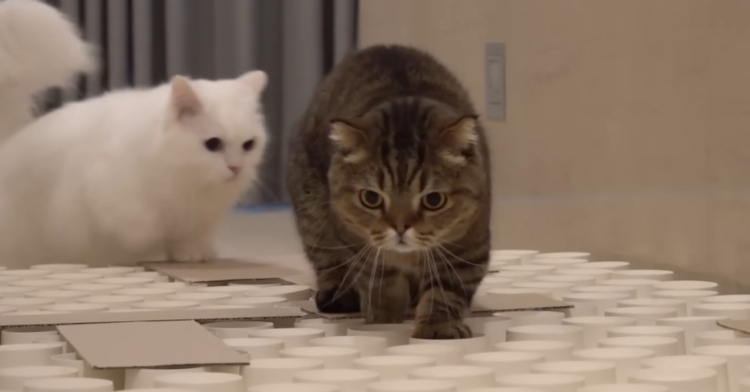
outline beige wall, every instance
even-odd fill
[[[494,246],[563,250],[590,250],[600,259],[620,259],[684,272],[686,276],[750,285],[750,0],[360,0],[361,46],[377,43],[408,43],[432,51],[464,80],[481,112],[484,108],[484,43],[491,40],[507,43],[507,118],[505,122],[486,121],[493,155],[495,202],[493,230]]]

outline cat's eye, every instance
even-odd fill
[[[223,147],[223,143],[221,139],[214,137],[208,139],[204,141],[204,145],[206,149],[212,152],[220,151]]]
[[[442,208],[446,205],[447,201],[447,197],[443,193],[437,192],[432,192],[423,196],[421,203],[424,208],[428,210],[438,210]]]
[[[378,208],[383,204],[383,199],[381,195],[377,192],[370,190],[362,190],[360,193],[360,201],[365,207],[373,209]]]
[[[251,139],[243,143],[242,147],[244,151],[249,151],[253,149],[255,143],[254,139]]]

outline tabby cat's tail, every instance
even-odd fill
[[[76,25],[69,20],[57,9],[38,0],[0,0],[0,140],[4,139],[31,121],[33,117],[34,105],[34,96],[50,88],[71,86],[79,74],[97,71],[98,67],[95,49],[84,41]]]

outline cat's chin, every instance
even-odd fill
[[[401,243],[395,243],[397,244],[392,244],[385,247],[385,249],[399,253],[406,253],[415,252],[420,250],[422,249],[407,244]]]

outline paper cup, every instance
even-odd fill
[[[659,280],[649,279],[613,279],[609,280],[606,280],[599,283],[600,285],[611,286],[617,286],[636,287],[638,298],[649,298],[653,289],[653,285],[659,283]]]
[[[481,318],[482,320],[477,323],[471,321],[479,318],[469,318],[465,319],[465,323],[471,328],[474,336],[479,336],[484,335],[486,339],[486,344],[492,347],[496,344],[506,341],[507,329],[511,327],[512,320],[510,318],[497,316],[493,316],[491,317]]]
[[[667,281],[655,283],[653,287],[655,291],[660,291],[677,290],[681,291],[686,290],[703,290],[718,291],[719,286],[716,282],[703,281],[699,281],[679,280],[677,281]]]
[[[557,268],[553,266],[546,265],[540,264],[531,264],[527,265],[512,265],[500,267],[499,272],[509,271],[526,272],[530,272],[536,275],[546,275],[555,273]]]
[[[380,375],[380,380],[390,380],[407,379],[409,372],[416,369],[435,366],[436,362],[433,358],[422,356],[385,355],[387,356],[377,356],[360,358],[354,359],[353,364],[355,368],[368,370],[376,372]],[[332,349],[329,346],[324,349]]]
[[[54,304],[43,306],[42,305],[41,310],[70,313],[93,313],[105,311],[109,309],[109,306],[105,304],[81,303],[64,303],[60,304]]]
[[[585,385],[585,379],[583,376],[574,374],[518,374],[499,377],[497,381],[500,386],[505,387],[530,388],[536,390],[547,392],[576,392]]]
[[[512,287],[517,288],[538,289],[551,292],[551,295],[558,300],[562,298],[563,296],[568,294],[575,285],[571,283],[557,282],[529,281],[527,282],[519,282],[513,283]]]
[[[628,336],[624,337],[620,337],[603,339],[599,342],[599,346],[603,348],[624,347],[643,348],[653,350],[656,356],[670,356],[679,355],[680,351],[679,346],[679,342],[677,339],[673,338],[657,336]]]
[[[709,369],[714,371],[717,375],[718,392],[729,392],[727,359],[713,356],[687,355],[680,355],[682,356],[660,357],[647,359],[642,362],[643,366],[647,368],[680,369],[686,372],[690,372],[694,369]]]
[[[29,287],[7,286],[0,286],[0,299],[4,299],[21,298],[25,296],[30,293],[37,291],[33,288]]]
[[[364,324],[360,325],[353,325],[348,328],[348,336],[369,336],[382,337],[386,339],[388,346],[392,346],[408,344],[410,337],[414,331],[414,326],[407,324]]]
[[[532,365],[543,362],[546,359],[542,353],[528,352],[496,351],[498,352],[486,352],[469,354],[463,357],[463,362],[468,365],[473,366],[488,367],[493,369],[496,376],[501,376],[515,374],[521,374],[530,373]]]
[[[587,385],[607,384],[616,382],[616,369],[615,365],[609,362],[601,361],[584,361],[576,360],[574,361],[567,361],[547,362],[535,364],[531,366],[532,373],[557,374],[576,374],[584,377]]]
[[[607,338],[612,338],[632,336],[658,336],[672,338],[678,341],[678,354],[685,354],[685,338],[684,331],[681,327],[667,326],[625,326],[623,327],[617,327],[609,329],[607,333]]]
[[[357,392],[364,391],[368,385],[379,380],[379,376],[377,372],[360,369],[322,369],[318,370],[313,370],[301,371],[294,374],[293,378],[295,382],[314,383],[319,383],[335,385],[339,388],[341,392]]]
[[[638,294],[636,287],[626,286],[613,286],[600,285],[596,286],[586,286],[576,287],[571,290],[572,293],[612,293],[625,294],[629,297],[627,299],[637,298]]]
[[[133,296],[111,295],[93,295],[79,299],[79,302],[91,304],[102,304],[106,305],[111,309],[125,309],[133,307],[136,304],[143,301],[143,298]]]
[[[23,279],[36,278],[52,274],[53,271],[37,269],[23,269],[19,270],[6,270],[0,271],[0,276],[14,277]]]
[[[273,322],[251,321],[226,321],[222,322],[215,322],[204,324],[202,325],[215,335],[223,339],[238,338],[247,338],[250,331],[264,329],[270,329],[274,327]]]
[[[594,277],[598,283],[599,282],[610,279],[613,273],[613,270],[603,269],[595,269],[573,268],[568,268],[566,269],[561,269],[557,271],[557,274],[562,275],[585,276],[590,277]]]
[[[167,300],[180,301],[184,301],[197,302],[201,304],[212,304],[221,303],[228,300],[232,298],[232,295],[224,293],[217,293],[195,292],[183,292],[168,295],[164,297]]]
[[[251,361],[249,366],[244,366],[242,372],[248,386],[252,386],[279,383],[306,382],[294,380],[293,375],[303,371],[321,369],[325,366],[322,361],[318,359],[302,358],[266,358]]]
[[[507,334],[507,338],[508,342],[530,340],[553,340],[573,343],[573,349],[579,349],[583,348],[583,328],[573,325],[529,325],[527,326],[513,327],[508,329]]]
[[[695,347],[699,347],[717,345],[750,345],[750,335],[737,331],[725,329],[721,329],[722,330],[707,331],[696,334],[695,339]]]
[[[717,391],[718,382],[716,372],[709,369],[696,368],[689,371],[682,369],[649,368],[640,370],[630,376],[631,383],[637,383],[661,385],[668,387],[670,391],[689,392],[706,392]]]
[[[704,303],[750,303],[750,295],[719,295],[705,298],[701,301]]]
[[[534,259],[529,264],[536,265],[544,265],[553,267],[556,269],[562,269],[582,266],[589,263],[586,259],[564,258],[540,258]]]
[[[35,366],[44,366],[51,365],[51,355],[62,354],[63,351],[61,345],[56,343],[23,343],[21,344],[6,344],[0,345],[0,368],[12,367]]]
[[[119,285],[108,284],[94,283],[73,283],[64,287],[65,290],[71,290],[75,291],[86,292],[92,295],[107,295],[116,290],[123,288],[123,286]]]
[[[177,292],[173,289],[164,288],[146,287],[133,287],[129,288],[125,288],[113,291],[112,294],[125,296],[140,297],[147,301],[162,300],[169,295],[175,294]]]
[[[178,292],[196,291],[207,286],[202,285],[192,286],[185,282],[173,281],[175,282],[157,282],[145,284],[141,287],[148,288],[157,288],[170,289],[177,293]]]
[[[503,312],[493,313],[494,316],[510,318],[510,324],[512,327],[529,325],[554,325],[561,324],[566,315],[562,312],[550,311],[511,311],[507,312]]]
[[[544,355],[546,361],[558,361],[570,359],[573,351],[574,344],[568,341],[546,340],[526,340],[524,341],[512,341],[500,343],[495,346],[499,351],[509,351],[532,352]]]
[[[114,392],[114,387],[112,381],[93,378],[84,378],[77,377],[73,378],[53,378],[32,380],[24,382],[23,389],[24,392],[58,392],[62,391],[81,392]]]
[[[591,286],[597,284],[597,280],[595,277],[582,275],[539,275],[534,277],[534,280],[538,281],[553,282],[560,282],[572,284],[575,286]]]
[[[173,388],[188,389],[201,392],[245,392],[246,387],[242,377],[236,374],[232,374],[211,372],[188,372],[186,373],[176,373],[160,375],[155,378],[155,386],[158,388]]]
[[[244,296],[251,297],[281,297],[285,298],[289,301],[300,301],[309,299],[311,296],[311,290],[309,286],[299,285],[282,285],[278,286],[270,287],[246,291]]]
[[[222,301],[223,304],[236,305],[258,307],[271,307],[279,305],[288,301],[282,297],[235,297]]]
[[[534,250],[510,249],[501,249],[499,250],[492,250],[490,254],[491,259],[496,257],[503,256],[512,256],[521,258],[523,264],[528,263],[533,260],[535,256],[541,252]]]
[[[126,273],[123,277],[149,278],[154,282],[169,282],[169,277],[165,275],[160,274],[159,272],[153,271],[140,271],[136,272]]]
[[[452,366],[444,366],[426,367],[413,370],[409,372],[409,378],[414,379],[429,379],[455,382],[459,389],[473,388],[494,386],[495,382],[494,369],[487,367],[458,365]]]
[[[0,306],[0,315],[13,313],[14,311],[15,313],[16,309],[15,307],[7,306]]]
[[[89,266],[82,264],[40,264],[38,265],[32,265],[29,269],[36,270],[42,270],[49,271],[53,273],[55,272],[70,271],[78,271],[86,269]]]
[[[78,369],[78,373],[81,377],[90,378],[102,379],[111,381],[115,390],[120,390],[124,388],[124,383],[125,373],[124,369],[117,368],[111,369],[96,369],[92,367],[87,363],[78,357],[77,353],[71,352],[60,354],[51,356],[51,362],[53,366],[57,366],[70,367]]]
[[[533,258],[534,260],[552,258],[572,258],[588,260],[591,256],[591,254],[587,252],[550,252],[548,253],[542,253],[536,254]]]
[[[669,392],[669,388],[661,385],[639,384],[602,384],[600,385],[596,385],[586,386],[579,389],[579,392]]]
[[[110,267],[96,267],[88,268],[81,270],[77,270],[77,272],[98,274],[102,275],[106,277],[115,277],[122,276],[126,274],[131,273],[135,271],[135,267],[119,267],[114,266]]]
[[[25,383],[29,381],[41,379],[54,378],[61,378],[78,377],[78,370],[74,368],[55,366],[23,366],[21,367],[10,367],[0,368],[0,389],[7,391],[22,391]]]
[[[579,264],[570,266],[570,268],[598,269],[615,270],[622,270],[627,269],[631,266],[629,262],[619,261],[599,261],[597,262],[589,262],[585,264]]]
[[[567,303],[571,304],[576,307],[570,312],[580,317],[584,316],[604,316],[604,312],[608,309],[617,307],[618,302],[629,299],[630,295],[626,293],[619,293],[615,292],[605,293],[584,293],[576,292],[563,296],[562,300]]]
[[[355,359],[360,357],[360,351],[354,348],[348,347],[332,347],[311,346],[307,347],[297,347],[284,349],[280,351],[281,357],[292,358],[306,358],[319,359],[324,362],[324,367],[328,369],[344,369],[353,367],[352,363]]]
[[[744,345],[717,345],[715,346],[694,347],[693,354],[697,355],[721,357],[727,360],[729,387],[730,392],[739,392],[739,381],[746,376],[745,370],[750,364],[750,346]]]
[[[677,312],[679,317],[683,317],[688,316],[688,312],[687,301],[679,299],[669,298],[671,299],[663,298],[638,298],[636,299],[631,299],[623,300],[618,303],[618,307],[665,307],[674,308]]]
[[[110,284],[117,285],[125,287],[137,287],[154,282],[154,278],[142,277],[125,277],[122,276],[118,277],[107,277],[94,281],[94,283]]]
[[[389,380],[377,382],[368,385],[367,392],[456,392],[456,385],[454,382],[438,380],[410,379],[408,380]],[[472,391],[471,389],[463,391]]]
[[[318,329],[306,328],[278,328],[274,329],[264,329],[247,331],[249,337],[278,339],[283,341],[286,348],[309,346],[311,339],[323,337],[323,331]]]
[[[654,291],[652,294],[654,298],[662,298],[683,301],[687,303],[688,311],[688,315],[690,315],[692,311],[692,307],[697,304],[701,303],[703,299],[718,295],[719,292],[707,290],[666,290],[662,291]]]
[[[355,348],[360,351],[363,357],[372,356],[377,356],[382,355],[385,351],[387,346],[387,342],[386,338],[373,336],[335,336],[333,337],[324,337],[314,338],[309,341],[309,345],[313,346],[342,347],[350,347]]]
[[[594,348],[598,347],[598,342],[602,339],[607,338],[607,331],[612,328],[627,326],[632,326],[636,324],[636,320],[628,317],[606,317],[595,316],[591,317],[575,317],[562,320],[564,325],[571,325],[580,327],[583,331],[584,347],[589,348]]]
[[[284,346],[284,342],[278,339],[256,338],[232,338],[223,340],[226,345],[242,353],[248,354],[251,359],[275,358],[279,357],[280,353]]]
[[[68,284],[76,283],[80,283],[91,282],[95,280],[104,278],[104,275],[91,273],[77,272],[72,272],[70,273],[59,273],[48,275],[49,278],[55,280],[60,280],[65,281],[70,283]]]
[[[339,388],[336,385],[304,383],[279,383],[277,384],[268,384],[255,386],[248,389],[248,392],[339,392]]]
[[[441,340],[439,344],[461,346],[463,350],[467,354],[487,351],[489,345],[487,340],[484,336],[480,335],[469,338],[450,339]],[[428,344],[434,344],[436,339],[424,339],[410,338],[409,343],[413,345]]]
[[[435,360],[436,365],[440,366],[457,365],[461,363],[461,357],[465,354],[465,350],[462,346],[454,345],[438,344],[435,343],[431,344],[425,344],[405,345],[389,347],[385,351],[387,355],[410,356],[417,356],[430,358]]]
[[[155,379],[160,376],[170,374],[176,374],[206,372],[206,368],[197,366],[169,366],[171,367],[148,368],[129,368],[125,370],[125,379],[124,383],[125,389],[152,388],[155,386]]]
[[[623,307],[619,308],[613,308],[605,310],[604,314],[608,317],[628,317],[636,320],[637,325],[655,325],[658,319],[677,317],[678,313],[675,308],[663,307]]]
[[[687,317],[677,317],[657,320],[656,325],[674,326],[682,328],[685,332],[685,336],[686,352],[690,353],[695,344],[696,336],[702,332],[719,330],[723,330],[717,323],[718,321],[726,319],[722,317],[702,316],[691,316]]]
[[[218,293],[225,294],[229,294],[233,297],[244,297],[247,292],[250,291],[257,290],[257,289],[244,286],[210,286],[206,287],[201,287],[194,290],[197,292]]]
[[[615,347],[613,348],[600,348],[580,350],[573,353],[573,359],[585,361],[600,361],[615,364],[616,376],[617,383],[625,383],[632,374],[642,368],[642,361],[648,358],[652,358],[655,354],[654,350],[634,347]]]
[[[612,279],[644,279],[662,281],[668,281],[673,280],[674,276],[674,271],[651,269],[653,270],[645,269],[640,270],[622,270],[614,271],[612,275]]]
[[[75,302],[84,297],[90,296],[90,293],[82,291],[64,290],[42,290],[31,292],[26,294],[26,297],[32,298],[36,298],[49,299],[53,300],[55,304],[59,304]]]
[[[710,316],[725,317],[729,319],[750,319],[750,303],[701,303],[693,306],[692,313],[695,316]]]
[[[59,336],[59,334],[56,327],[52,326],[44,326],[42,327],[11,327],[3,329],[0,333],[0,341],[1,345],[28,343],[34,343],[34,341],[42,337],[55,336]]]

